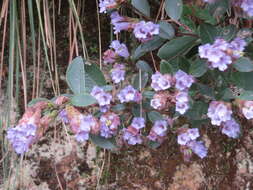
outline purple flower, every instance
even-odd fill
[[[190,129],[186,129],[188,130],[184,132],[179,135],[178,136],[177,140],[178,144],[182,145],[186,145],[191,141],[196,140],[200,135],[199,136],[199,132],[198,128],[194,128]]]
[[[245,101],[245,102],[242,108],[242,112],[243,114],[248,120],[253,118],[253,101]]]
[[[211,44],[207,44],[200,46],[199,47],[199,56],[208,60],[208,63],[211,68],[217,68],[221,71],[225,71],[228,67],[233,61],[233,59],[236,59],[242,56],[242,52],[244,49],[246,45],[246,43],[243,39],[239,38],[234,39],[233,41],[229,43],[223,39],[219,38],[218,39],[217,38],[211,46]]]
[[[116,54],[117,54],[122,57],[127,58],[129,57],[129,53],[127,48],[125,44],[123,43],[121,43],[117,40],[115,40],[111,42],[110,48],[113,48],[115,50]]]
[[[242,56],[242,52],[244,51],[246,45],[247,45],[245,41],[242,39],[238,37],[236,38],[231,42],[229,47],[230,49],[231,51],[232,49],[232,56],[235,58],[240,58]]]
[[[112,70],[111,71],[111,77],[114,83],[119,83],[120,81],[124,81],[125,77],[125,66],[122,64],[115,64]]]
[[[109,105],[112,99],[112,95],[108,93],[104,92],[105,91],[101,88],[97,86],[94,86],[91,92],[91,94],[98,102],[100,106],[102,106]]]
[[[160,141],[164,140],[162,138],[166,136],[168,128],[168,124],[166,120],[157,120],[152,128],[149,135],[147,137],[149,140],[154,141]]]
[[[91,129],[96,127],[97,123],[95,119],[91,114],[87,115],[84,115],[80,114],[79,116],[80,120],[80,124],[79,129],[75,136],[77,141],[82,142],[83,142],[89,139],[89,133],[91,130]]]
[[[176,96],[176,111],[180,113],[180,114],[184,114],[189,108],[189,99],[188,92],[183,91],[179,91]]]
[[[36,138],[36,134],[37,126],[33,124],[29,124],[30,123],[26,124],[18,125],[17,126],[13,128],[9,128],[7,132],[7,137],[17,154],[23,154],[29,150],[29,148]]]
[[[131,125],[131,126],[137,130],[139,130],[145,127],[145,119],[141,117],[134,117],[132,122]]]
[[[174,77],[175,77],[176,81],[176,83],[175,87],[179,90],[184,90],[189,89],[194,81],[194,78],[190,75],[189,75],[181,70],[178,70]]]
[[[248,16],[252,17],[253,15],[253,0],[243,0],[242,5],[241,3],[241,7],[245,13],[247,13]]]
[[[117,56],[115,52],[113,50],[109,49],[106,51],[105,50],[103,57],[104,63],[114,63],[116,60],[116,56]]]
[[[130,145],[134,145],[143,143],[142,142],[142,141],[140,133],[135,133],[135,134],[131,132],[131,131],[127,129],[123,129],[123,140],[129,144]]]
[[[106,13],[106,11],[108,8],[112,8],[116,6],[117,4],[115,0],[100,0],[99,3],[100,13]]]
[[[110,105],[103,105],[105,106],[100,106],[100,112],[104,113],[108,111],[109,111],[110,107]]]
[[[156,73],[152,75],[151,79],[152,79],[151,87],[156,91],[163,90],[165,90],[171,87],[172,85],[172,80],[173,80],[171,76],[169,74],[163,75],[159,72],[156,72]]]
[[[162,107],[162,103],[161,100],[156,98],[157,99],[154,98],[152,99],[151,100],[150,105],[155,109],[160,109],[158,108]]]
[[[231,120],[232,111],[230,107],[226,104],[222,102],[216,101],[212,101],[209,105],[207,116],[211,119],[211,123],[214,125],[216,125],[220,126],[222,122],[227,122],[225,121]]]
[[[115,135],[116,135],[117,131],[118,128],[120,124],[120,120],[119,116],[114,113],[110,112],[101,116],[100,121],[100,127],[101,125],[100,134],[101,136],[106,138],[110,138]]]
[[[159,25],[149,21],[150,22],[141,21],[139,22],[134,25],[134,29],[133,32],[136,38],[140,40],[141,42],[145,42],[151,40],[153,35],[158,35],[159,33]]]
[[[113,26],[114,32],[114,34],[116,34],[123,30],[128,30],[132,28],[132,23],[127,21],[127,18],[125,17],[120,16],[118,12],[116,11],[112,13],[110,17],[111,17],[111,22],[114,27]]]
[[[210,3],[210,4],[215,2],[217,0],[203,0],[203,2]]]
[[[197,141],[193,140],[195,141],[190,141],[187,145],[190,149],[202,159],[207,156],[207,149],[202,141]]]
[[[227,121],[223,123],[222,124],[222,130],[221,132],[229,137],[233,138],[237,138],[239,136],[240,132],[240,126],[232,117],[232,119]]]
[[[119,92],[117,96],[121,103],[133,101],[135,102],[139,102],[141,99],[141,94],[130,85],[127,86]]]
[[[69,119],[68,119],[66,110],[64,108],[59,114],[59,116],[64,123],[67,124],[69,123]]]

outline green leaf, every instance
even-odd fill
[[[161,38],[168,39],[172,39],[175,35],[175,31],[171,24],[168,24],[170,23],[164,21],[160,21],[159,23],[160,27],[159,35]]]
[[[98,66],[94,64],[90,65],[86,65],[88,64],[84,65],[85,73],[85,84],[87,92],[90,92],[95,85],[100,86],[104,86],[106,85],[106,81],[103,74],[100,70]]]
[[[199,8],[201,7],[195,6],[193,4],[194,12],[195,16],[196,16],[201,19],[205,21],[205,22],[213,25],[217,23],[216,22],[215,18],[211,15],[207,9]]]
[[[172,74],[173,73],[173,69],[172,65],[168,62],[164,60],[162,60],[160,64],[160,72],[163,74],[167,73]]]
[[[162,144],[161,143],[153,141],[148,141],[147,146],[153,149],[159,148],[158,147]]]
[[[237,71],[242,72],[249,72],[253,71],[253,63],[249,58],[245,57],[242,57],[238,59],[233,65],[233,66]]]
[[[225,89],[219,93],[217,99],[222,99],[220,100],[228,101],[235,98],[231,90],[229,89],[231,88],[227,88]]]
[[[199,34],[203,45],[204,44],[209,43],[213,43],[215,39],[218,34],[218,31],[215,26],[208,24],[201,24],[199,30]]]
[[[148,63],[142,60],[140,60],[136,63],[136,67],[142,71],[152,74],[153,72],[152,68],[150,67]]]
[[[121,111],[125,109],[126,108],[124,104],[117,104],[113,106],[112,105],[112,110],[115,111]]]
[[[139,59],[142,56],[146,53],[150,51],[152,51],[160,47],[165,41],[166,40],[159,37],[160,36],[155,36],[152,40],[148,41],[149,42],[142,43],[137,47],[133,55],[132,54],[132,59],[135,60]]]
[[[227,41],[229,41],[233,39],[235,38],[233,37],[235,37],[237,33],[237,29],[235,25],[229,25],[225,27],[220,30],[219,36]]]
[[[201,95],[204,95],[212,99],[216,98],[215,97],[215,94],[213,89],[210,87],[206,85],[198,83],[196,83],[192,85],[197,87],[197,89]]]
[[[215,3],[209,4],[208,3],[208,8],[210,12],[210,13],[214,18],[222,15],[230,8],[230,4],[229,0],[221,0],[217,1]]]
[[[84,65],[84,61],[81,57],[77,57],[69,64],[66,75],[66,78],[69,88],[76,94],[84,93],[85,91],[85,76]]]
[[[93,104],[97,103],[96,99],[90,95],[86,93],[82,94],[79,94],[75,95],[71,98],[71,102],[74,106],[83,107],[89,106]]]
[[[155,111],[152,111],[148,113],[148,117],[150,121],[154,123],[155,121],[159,120],[163,120],[164,118],[163,117],[159,112]]]
[[[165,0],[165,10],[168,16],[173,19],[176,20],[180,19],[180,18],[182,14],[183,9],[183,5],[182,0]]]
[[[45,98],[34,98],[36,99],[32,99],[28,104],[28,107],[30,107],[34,105],[39,102],[45,101],[49,102],[51,101]]]
[[[207,113],[208,105],[208,104],[202,101],[195,101],[192,106],[186,113],[185,115],[191,120],[198,120],[205,119],[203,118],[206,113]]]
[[[168,42],[161,47],[158,52],[158,56],[162,59],[168,60],[174,58],[178,56],[186,53],[194,44],[194,43],[197,39],[196,37],[186,36],[182,37],[179,37],[172,40]]]
[[[136,74],[133,81],[133,87],[138,90],[140,90],[140,86],[142,90],[144,87],[145,89],[145,85],[146,86],[149,79],[149,77],[148,73],[141,71],[141,78],[139,74]],[[141,81],[141,86],[140,84]]]
[[[236,97],[242,100],[246,100],[250,101],[253,100],[253,91],[243,91],[240,96],[238,96]]]
[[[132,114],[134,117],[143,117],[146,121],[146,113],[142,108],[142,116],[141,116],[140,105],[138,104],[134,104],[132,107],[131,112],[132,110]]]
[[[193,76],[196,77],[200,77],[202,76],[207,72],[208,68],[206,62],[206,61],[198,59],[199,60],[195,60],[197,61],[191,64],[189,73]]]
[[[244,89],[245,90],[253,91],[253,87],[252,83],[253,79],[253,72],[234,72],[233,74],[232,72],[231,79],[230,77],[231,82],[240,88]]]
[[[146,0],[132,0],[132,2],[131,2],[134,7],[139,11],[145,15],[149,17],[150,17],[150,6],[148,1]]]
[[[156,92],[150,91],[145,91],[142,93],[143,97],[145,97],[149,99],[152,99],[155,93]]]
[[[112,150],[112,149],[116,149],[118,148],[114,139],[110,138],[112,139],[107,139],[103,137],[96,135],[90,134],[90,140],[96,145],[102,148]]]

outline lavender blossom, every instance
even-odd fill
[[[208,60],[208,63],[211,68],[217,68],[221,71],[225,71],[232,62],[242,56],[242,52],[244,49],[246,45],[246,43],[243,39],[239,38],[234,39],[234,40],[229,43],[223,39],[219,38],[218,39],[217,38],[211,46],[211,44],[207,44],[200,46],[199,47],[199,56]]]
[[[78,132],[75,136],[77,141],[82,142],[87,141],[89,138],[89,134],[91,130],[91,129],[96,127],[97,123],[95,119],[91,114],[87,115],[84,115],[86,116],[80,114],[79,116],[80,122],[80,124]]]
[[[68,119],[66,110],[64,109],[60,111],[59,116],[64,123],[67,124],[69,123],[69,119]]]
[[[126,73],[125,68],[126,67],[122,64],[115,64],[112,70],[111,71],[111,77],[114,83],[116,83],[116,84],[122,81],[124,81],[125,77],[125,71]]]
[[[134,145],[143,143],[142,142],[142,141],[140,133],[135,133],[137,134],[132,133],[131,131],[127,129],[123,129],[123,140],[129,144],[130,145]]]
[[[131,124],[131,126],[137,130],[139,130],[145,127],[145,119],[141,117],[137,117],[133,118],[133,120]]]
[[[135,102],[139,102],[141,99],[141,94],[135,89],[130,85],[127,86],[119,92],[117,96],[121,103],[133,101]]]
[[[113,50],[109,49],[108,50],[104,52],[103,59],[104,63],[114,63],[116,60],[116,56],[117,56],[115,52]]]
[[[129,57],[129,53],[127,48],[125,44],[123,43],[121,43],[117,40],[115,40],[111,42],[110,48],[113,48],[115,50],[116,54],[117,54],[122,57],[127,58]]]
[[[36,138],[36,134],[37,126],[31,123],[29,123],[27,124],[17,125],[17,126],[13,128],[9,128],[7,132],[7,137],[10,142],[11,142],[12,146],[18,155],[19,154],[23,154],[29,150],[29,148]]]
[[[153,35],[158,35],[159,33],[159,25],[149,21],[150,22],[141,21],[139,22],[134,25],[134,29],[133,32],[136,38],[140,40],[141,42],[145,42],[151,40]]]
[[[230,107],[226,104],[222,102],[216,101],[212,101],[209,105],[207,116],[211,119],[211,123],[214,125],[216,125],[220,126],[222,122],[227,122],[225,121],[231,120],[232,111]]]
[[[189,75],[181,70],[178,70],[175,75],[176,83],[175,87],[179,90],[186,90],[190,88],[194,81],[194,78],[190,75]]]
[[[156,73],[152,75],[151,79],[152,79],[151,87],[156,91],[163,90],[165,90],[171,87],[172,85],[173,78],[168,74],[164,75],[163,76],[160,72],[156,72]]]
[[[190,149],[202,159],[207,156],[207,149],[202,141],[197,141],[193,140],[195,141],[190,141],[187,145]]]
[[[245,13],[247,13],[248,16],[252,17],[253,15],[253,0],[243,0],[241,6],[241,7]]]
[[[176,96],[176,111],[180,113],[180,114],[184,114],[189,108],[189,99],[188,92],[183,91],[179,91]]]
[[[98,102],[100,106],[102,106],[109,105],[112,99],[112,95],[108,93],[104,92],[105,91],[101,88],[97,86],[94,86],[91,92],[91,94]]]
[[[182,145],[186,145],[191,141],[195,140],[200,136],[198,128],[194,128],[190,129],[187,129],[187,131],[182,133],[179,135],[178,136],[177,140],[178,144]]]
[[[111,17],[111,22],[114,27],[113,26],[114,32],[114,34],[116,34],[123,30],[128,30],[132,28],[132,23],[127,21],[127,18],[125,17],[120,16],[118,12],[116,11],[112,13],[110,17]]]
[[[249,119],[248,120],[253,118],[253,101],[245,101],[244,105],[243,103],[242,111],[243,115],[247,118],[245,119]]]
[[[116,135],[117,131],[118,128],[120,124],[120,120],[119,116],[114,113],[110,112],[109,113],[102,115],[100,119],[100,127],[101,125],[100,134],[101,136],[106,138],[110,138],[115,135]]]
[[[117,4],[115,0],[100,0],[99,3],[100,13],[106,13],[108,8],[112,8],[116,6]]]
[[[232,117],[232,119],[227,121],[222,124],[222,130],[221,132],[229,137],[234,138],[238,138],[238,137],[240,134],[240,126]]]
[[[154,141],[162,141],[165,136],[166,136],[168,128],[167,125],[168,127],[168,122],[165,120],[157,120],[152,128],[148,136],[147,137],[149,140]]]

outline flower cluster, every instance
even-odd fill
[[[201,46],[199,46],[199,56],[208,60],[208,65],[209,63],[210,68],[217,68],[221,71],[225,71],[228,67],[228,65],[232,64],[235,60],[242,56],[242,52],[243,52],[246,45],[246,43],[243,39],[239,38],[237,38],[230,42],[230,43],[224,40],[225,39],[217,38],[212,45],[210,44],[209,43]]]
[[[122,64],[115,64],[113,67],[112,71],[111,69],[111,77],[114,83],[117,83],[115,84],[122,82],[120,81],[124,81],[125,77],[125,71],[126,73],[125,68],[126,67]]]
[[[243,115],[247,118],[245,119],[252,119],[253,117],[253,101],[244,101],[242,107],[242,111]]]
[[[189,148],[196,154],[201,158],[202,158],[206,157],[207,153],[207,149],[202,141],[197,141],[196,139],[200,136],[198,128],[195,128],[191,129],[183,129],[183,132],[179,134],[177,140],[178,144],[184,146],[184,148]]]
[[[117,61],[115,60],[119,57],[128,58],[129,56],[129,52],[127,47],[124,43],[120,43],[118,40],[114,40],[113,42],[112,40],[110,47],[112,49],[107,49],[109,50],[105,51],[103,57],[104,63],[113,63]]]
[[[189,108],[189,101],[188,90],[191,86],[193,84],[194,80],[193,76],[189,75],[183,71],[182,70],[178,70],[175,74],[174,76],[167,74],[162,75],[160,72],[155,72],[157,73],[153,74],[151,78],[152,80],[151,86],[155,91],[159,91],[160,92],[156,93],[151,101],[151,106],[156,109],[160,110],[166,108],[167,104],[168,106],[170,102],[175,102],[176,106],[176,111],[180,113],[180,114],[184,114]],[[165,90],[174,86],[175,86],[176,90],[175,96],[170,96],[172,95],[168,92],[169,93],[163,92],[161,92],[161,90]]]
[[[117,95],[117,96],[121,103],[133,101],[134,102],[140,102],[142,98],[141,93],[135,89],[130,85],[127,86],[120,91]]]
[[[156,121],[155,122],[153,127],[152,127],[150,132],[148,136],[146,137],[150,140],[153,141],[157,141],[161,143],[164,139],[165,135],[166,136],[168,128],[168,122],[165,120],[158,120]]]
[[[10,128],[7,132],[7,137],[8,139],[11,143],[13,147],[17,154],[23,154],[29,150],[29,148],[34,141],[35,141],[36,135],[37,126],[33,124],[26,123],[26,124],[17,125],[16,127],[12,128]]]
[[[211,123],[214,125],[216,125],[220,126],[222,122],[227,122],[225,121],[231,120],[232,116],[231,117],[232,113],[231,107],[230,105],[223,102],[217,101],[212,101],[209,105],[207,116],[211,119]]]
[[[116,135],[118,128],[120,124],[120,119],[118,115],[112,112],[108,112],[100,117],[100,127],[101,125],[100,134],[101,136],[106,138],[110,138],[115,135]]]
[[[132,145],[141,144],[142,142],[142,140],[140,130],[145,127],[145,122],[144,118],[140,117],[135,117],[132,122],[131,125],[126,128],[123,129],[123,139],[127,144]]]
[[[107,93],[101,88],[97,86],[94,86],[91,92],[91,94],[98,102],[98,103],[101,107],[105,106],[110,105],[110,103],[112,99],[112,95],[108,93]]]
[[[223,102],[216,101],[212,101],[209,105],[207,116],[211,119],[211,124],[221,126],[221,132],[229,137],[236,138],[239,136],[240,132],[240,126],[232,117],[232,112],[231,107],[230,105]]]
[[[159,28],[160,30],[159,24],[154,24],[153,22],[149,21],[148,22],[142,21],[137,21],[134,19],[133,19],[126,17],[120,16],[118,12],[113,12],[111,15],[111,22],[113,26],[114,32],[116,34],[123,30],[128,31],[132,30],[134,35],[139,41],[144,42],[151,40],[154,35],[158,35],[159,33]]]

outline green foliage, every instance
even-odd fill
[[[182,14],[183,9],[183,5],[182,0],[165,0],[165,10],[169,17],[175,20],[179,20]]]
[[[195,61],[191,64],[189,74],[190,74],[195,77],[200,77],[204,75],[206,73],[208,69],[206,62],[206,61],[198,59],[198,60]]]
[[[112,150],[117,149],[117,146],[115,140],[113,138],[107,139],[103,137],[96,135],[94,135],[90,134],[90,139],[93,143],[101,148],[106,149]]]
[[[192,47],[193,47],[194,43],[197,39],[196,37],[188,36],[184,36],[182,37],[178,37],[168,42],[161,47],[158,52],[158,56],[162,59],[168,60],[184,54]]]
[[[150,67],[148,63],[142,60],[138,60],[137,64],[136,62],[136,67],[142,71],[146,72],[150,74],[154,73],[153,72],[152,68]]]
[[[132,0],[131,2],[134,7],[142,13],[147,16],[150,16],[150,6],[148,0]]]
[[[253,71],[253,63],[249,58],[245,57],[242,57],[238,59],[233,65],[233,66],[237,71],[242,72],[249,72]]]
[[[168,23],[164,21],[160,21],[159,23],[160,27],[159,35],[161,38],[168,39],[172,39],[175,35],[175,31],[171,24]]]
[[[160,36],[155,36],[153,39],[147,42],[141,44],[137,47],[132,56],[132,59],[136,60],[140,58],[142,56],[148,52],[155,50],[161,46],[165,41],[165,39],[158,37]]]
[[[145,88],[146,84],[147,85],[149,78],[149,74],[145,72],[141,71],[141,73],[136,74],[134,77],[133,83],[133,87],[138,90],[141,89]]]
[[[152,111],[148,113],[148,117],[150,121],[154,123],[155,121],[159,120],[163,120],[164,118],[163,117],[159,112],[155,111]]]
[[[73,105],[79,107],[84,107],[92,105],[96,103],[97,103],[96,99],[91,96],[91,95],[87,93],[84,93],[80,94],[75,94],[71,99],[72,106]]]

